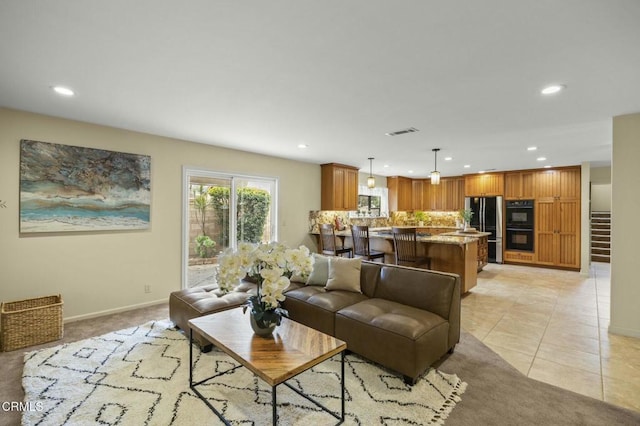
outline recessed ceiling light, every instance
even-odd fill
[[[308,147],[308,145],[306,144],[298,144],[297,147],[301,149],[304,149]]]
[[[463,166],[465,168],[469,168],[472,166],[468,164]]]
[[[452,157],[445,157],[444,160],[446,161],[450,161],[454,158]]]
[[[389,168],[390,166],[387,164],[386,163],[383,167],[385,168]]]
[[[541,93],[545,95],[549,95],[557,93],[561,91],[566,88],[566,85],[561,85],[558,84],[554,85],[550,85],[546,87],[541,90]]]
[[[526,149],[529,151],[533,151],[537,150],[537,147],[535,146],[531,146]]]
[[[412,174],[413,172],[414,174],[413,170],[408,170],[408,173]]]
[[[60,86],[53,86],[52,89],[53,90],[57,93],[64,96],[72,96],[75,94],[74,91],[66,87]]]
[[[537,161],[545,161],[546,159],[546,157],[539,157],[538,156]]]

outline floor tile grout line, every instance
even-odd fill
[[[605,401],[605,395],[604,376],[602,354],[602,346],[601,325],[601,321],[599,312],[600,310],[600,304],[598,288],[598,275],[596,266],[591,262],[591,268],[593,272],[593,276],[596,296],[596,309],[598,329],[598,349],[600,370],[600,374],[601,390],[602,400]]]

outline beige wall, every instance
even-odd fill
[[[640,174],[636,171],[640,160],[640,113],[615,117],[613,118],[612,194],[612,249],[611,272],[611,311],[610,332],[640,337],[640,284],[638,264],[638,243],[640,239],[640,229],[638,225],[638,213],[640,209]]]
[[[65,318],[87,315],[166,300],[170,292],[181,287],[182,195],[182,165],[199,167],[224,172],[279,177],[279,240],[290,245],[314,245],[308,235],[308,211],[320,209],[320,166],[313,164],[293,161],[84,123],[0,108],[0,200],[6,201],[6,208],[0,208],[0,301],[9,301],[61,293],[65,302]],[[150,155],[152,163],[152,196],[151,227],[150,231],[61,234],[42,236],[20,236],[18,227],[19,205],[19,139],[27,139]],[[152,284],[152,294],[144,294],[144,284]]]
[[[591,169],[591,211],[611,211],[611,167],[599,167]]]

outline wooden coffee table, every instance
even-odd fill
[[[225,424],[230,424],[219,411],[195,388],[199,385],[244,366],[272,387],[272,417],[274,426],[277,421],[276,387],[282,383],[337,419],[339,425],[344,421],[345,403],[344,362],[346,346],[345,342],[284,317],[281,324],[277,327],[272,336],[265,338],[254,335],[249,322],[248,314],[244,315],[240,307],[189,320],[190,332],[190,363],[189,386]],[[341,414],[335,413],[290,385],[286,381],[316,365],[332,357],[341,352]],[[238,366],[195,383],[193,381],[193,331],[198,332],[208,341],[240,363]]]

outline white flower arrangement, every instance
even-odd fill
[[[218,272],[217,277],[219,288],[225,293],[232,290],[247,276],[257,282],[257,294],[249,298],[244,308],[250,307],[257,321],[266,324],[275,323],[280,324],[281,316],[287,314],[280,306],[280,302],[286,300],[283,291],[290,285],[290,279],[294,274],[304,277],[311,273],[313,266],[313,259],[307,247],[301,246],[297,249],[290,249],[281,243],[274,242],[266,244],[239,243],[237,250],[227,249],[218,257]]]

